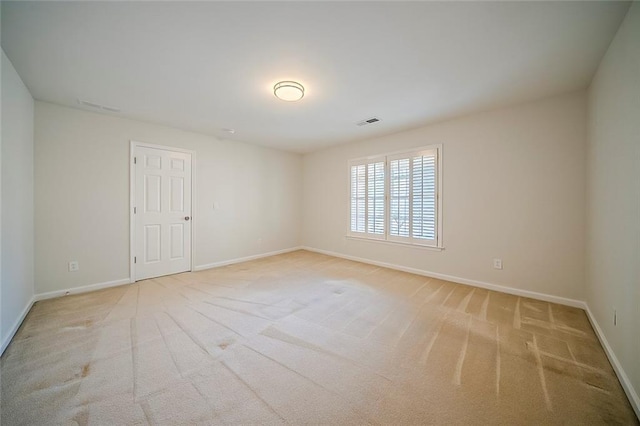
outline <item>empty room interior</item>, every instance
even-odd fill
[[[1,151],[0,421],[2,425],[249,424],[640,424],[640,3],[635,1],[311,2],[125,2],[1,1]]]

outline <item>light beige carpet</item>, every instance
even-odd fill
[[[321,255],[302,251],[227,267],[154,279],[106,290],[36,303],[2,359],[2,424],[282,424],[638,424],[632,410],[583,311]]]

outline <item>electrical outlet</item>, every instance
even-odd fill
[[[494,260],[493,258],[493,268],[496,269],[501,270],[503,269],[502,260],[502,259],[495,258]]]
[[[70,261],[68,265],[68,268],[69,272],[75,272],[79,270],[79,262],[77,261]]]

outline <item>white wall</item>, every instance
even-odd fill
[[[587,247],[586,300],[589,307],[630,381],[635,407],[640,417],[640,400],[637,395],[640,390],[640,4],[634,3],[630,9],[600,66],[589,90],[589,112],[587,168]],[[617,309],[617,326],[613,325],[614,308]]]
[[[301,156],[283,152],[147,123],[63,107],[36,101],[35,120],[36,261],[36,294],[129,278],[129,168],[130,140],[179,147],[196,151],[195,248],[195,265],[199,266],[298,246],[301,220]],[[70,259],[79,261],[79,272],[67,272]]]
[[[1,184],[2,262],[0,291],[1,315],[0,353],[2,352],[15,332],[31,303],[34,293],[34,129],[33,119],[34,102],[30,94],[3,51],[1,69],[2,101]]]
[[[584,300],[584,239],[586,96],[584,91],[510,108],[473,115],[385,137],[339,146],[304,156],[304,198],[303,245],[309,247],[430,272],[572,299]],[[348,223],[348,159],[422,146],[443,143],[443,237],[445,250],[441,252],[416,248],[345,239]],[[504,267],[501,271],[492,269],[492,258],[502,258]]]

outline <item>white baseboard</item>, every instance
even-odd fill
[[[72,288],[37,294],[33,296],[14,324],[8,336],[2,341],[2,345],[0,347],[0,355],[2,355],[29,312],[35,303],[39,301],[73,294],[78,294],[117,286],[130,283],[129,277],[125,279],[122,279]]]
[[[43,300],[75,294],[79,294],[88,292],[122,285],[131,283],[130,277],[121,279],[94,284],[37,294],[33,296],[29,302],[15,322],[6,338],[1,342],[0,351],[0,356],[4,352],[35,302]],[[245,257],[207,264],[194,267],[194,271],[198,271],[257,259],[286,253],[302,249],[302,247],[294,247]]]
[[[118,286],[125,284],[130,284],[130,279],[128,278],[121,279],[94,284],[88,285],[49,292],[34,295],[35,301],[39,301],[54,298],[68,295],[79,294],[102,289]]]
[[[639,420],[640,418],[640,398],[637,392],[634,388],[630,380],[616,356],[604,334],[604,333],[588,305],[586,305],[585,310],[593,328],[601,343],[609,360],[612,365],[625,392]]]
[[[302,249],[332,256],[374,265],[387,268],[429,277],[440,279],[457,283],[524,297],[585,309],[587,304],[583,301],[572,299],[526,290],[513,288],[495,284],[428,271],[389,263],[372,260],[330,251],[303,246]]]
[[[470,285],[482,288],[535,299],[551,302],[584,309],[598,337],[636,414],[640,420],[640,399],[630,380],[616,356],[599,325],[586,302],[526,290],[516,289],[494,284],[463,278],[382,262],[315,248],[303,246],[302,249],[332,256],[388,268],[463,284]]]
[[[5,339],[2,342],[0,348],[0,355],[2,355],[16,333],[29,312],[36,300],[34,295],[27,304],[23,310],[18,318],[17,318]]]
[[[198,271],[229,265],[244,262],[266,257],[268,257],[303,249],[304,248],[300,246],[279,250],[250,256],[217,262],[195,266],[193,270]]]
[[[343,254],[335,252],[304,246],[300,246],[271,252],[202,265],[194,267],[194,271],[198,271],[262,258],[286,253],[302,249],[327,255],[402,271],[496,291],[560,304],[584,309],[609,359],[638,418],[640,418],[640,398],[606,338],[602,330],[586,302],[525,290],[512,288],[490,283],[417,269]],[[0,356],[4,352],[35,302],[42,300],[73,294],[78,294],[130,283],[129,277],[122,279],[34,295],[12,327],[8,335],[2,342],[0,349]]]

